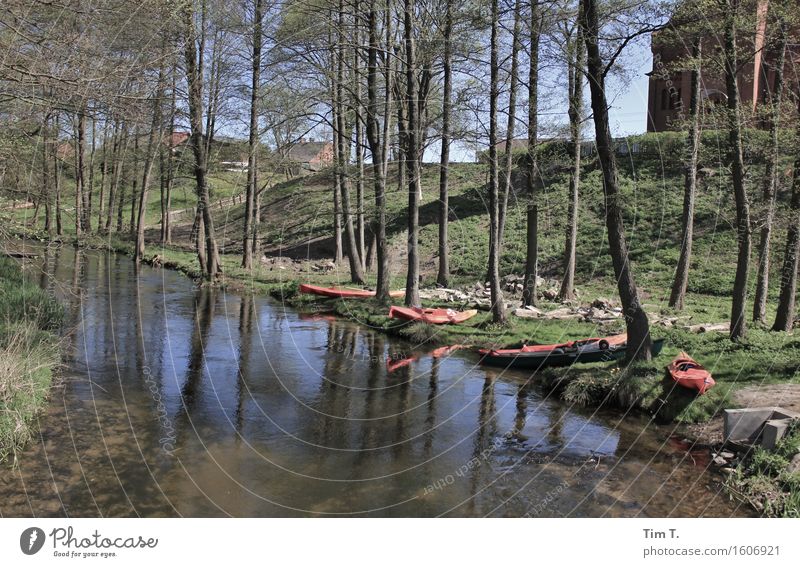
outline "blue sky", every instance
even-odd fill
[[[652,58],[649,38],[642,38],[640,42],[635,42],[628,46],[619,61],[619,66],[625,69],[625,76],[610,74],[607,83],[607,94],[610,105],[610,123],[613,137],[645,133],[648,93],[648,73],[652,67]],[[556,130],[557,126],[567,124],[566,84],[561,83],[566,80],[566,74],[556,70],[554,75],[543,80],[549,84],[540,94],[540,129],[543,136],[549,135]],[[454,141],[451,153],[451,161],[475,161],[475,148]],[[439,158],[439,143],[433,142],[425,152],[425,161],[436,162]],[[584,138],[590,138],[594,136],[593,124],[589,120],[584,127]],[[585,109],[590,110],[588,84],[585,88]],[[523,130],[517,136],[527,136]],[[554,97],[558,97],[558,102],[552,103]],[[520,123],[526,122],[523,116]],[[500,120],[505,121],[502,114]]]

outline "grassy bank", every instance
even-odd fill
[[[540,371],[536,379],[543,388],[552,390],[567,402],[588,407],[604,406],[645,412],[661,422],[700,423],[708,421],[729,407],[735,407],[734,396],[738,389],[777,383],[800,383],[796,375],[800,367],[800,337],[755,327],[750,330],[746,342],[732,343],[725,333],[693,333],[683,329],[653,326],[653,337],[667,339],[661,355],[652,361],[623,368],[616,364],[599,363]],[[325,285],[346,285],[346,274],[315,272],[305,263],[292,270],[281,270],[280,266],[262,265],[250,272],[239,267],[240,257],[236,254],[225,254],[221,257],[224,270],[221,285],[227,289],[269,295],[298,311],[330,313],[410,341],[419,351],[457,344],[473,347],[512,348],[527,343],[553,343],[623,331],[622,321],[603,326],[572,320],[525,319],[511,316],[508,325],[501,327],[492,326],[489,312],[482,311],[474,318],[458,326],[432,326],[388,319],[386,307],[367,300],[350,301],[327,299],[298,293],[298,282],[305,281]],[[713,373],[717,386],[698,398],[692,392],[676,386],[666,375],[665,364],[681,350],[689,352]],[[150,246],[146,262],[178,270],[196,279],[201,275],[194,252],[174,247]],[[726,307],[717,297],[693,294],[685,314],[689,323],[722,318]],[[86,245],[113,249],[117,253],[132,254],[132,244],[123,238],[86,239]],[[561,303],[542,301],[540,307],[546,311],[563,307]],[[436,302],[426,302],[426,306],[438,306]]]
[[[58,363],[59,355],[55,331],[61,323],[62,307],[44,291],[24,279],[19,264],[12,259],[0,255],[0,463],[12,460],[16,452],[30,440],[35,430],[36,417],[45,406],[53,377],[53,371]]]
[[[668,328],[653,326],[653,337],[666,339],[665,347],[658,359],[623,369],[617,365],[599,364],[580,365],[567,369],[552,369],[540,372],[536,379],[543,387],[552,389],[567,402],[590,407],[603,405],[646,412],[663,422],[700,423],[708,421],[728,407],[735,407],[735,394],[738,389],[777,383],[799,383],[796,375],[800,367],[800,337],[756,327],[751,328],[745,341],[733,344],[724,333],[695,334],[678,327]],[[624,326],[619,322],[599,328],[593,324],[571,320],[525,319],[511,316],[508,326],[493,327],[488,312],[481,312],[473,319],[459,326],[431,326],[401,322],[387,318],[387,308],[370,301],[336,301],[298,293],[298,283],[305,282],[326,285],[347,285],[347,272],[321,272],[314,269],[315,260],[259,265],[252,272],[241,268],[239,254],[230,253],[221,255],[223,274],[219,282],[227,289],[269,295],[300,311],[328,312],[409,340],[423,350],[444,345],[460,344],[475,347],[516,347],[526,343],[551,343],[622,331]],[[713,373],[717,385],[704,396],[696,397],[667,378],[664,367],[669,360],[681,350],[689,352]],[[196,254],[185,247],[151,244],[145,257],[145,262],[177,270],[194,279],[201,276]],[[695,292],[689,295],[682,323],[689,324],[725,320],[729,307],[728,298]],[[81,244],[132,255],[133,242],[121,235],[85,237]],[[585,303],[600,295],[614,297],[614,289],[593,280],[582,285],[580,300]],[[652,297],[647,310],[669,316],[675,314]],[[563,307],[559,302],[541,300],[540,307],[546,311]],[[394,287],[402,288],[402,282],[397,278]],[[429,306],[436,306],[436,302],[424,302]]]
[[[800,421],[795,421],[790,427],[785,437],[779,441],[774,451],[770,452],[758,447],[743,464],[736,468],[727,483],[729,490],[745,499],[766,516],[800,518],[800,470],[792,466],[792,458],[800,453]]]

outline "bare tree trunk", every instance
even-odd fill
[[[162,197],[162,215],[161,238],[162,245],[171,243],[171,197],[174,180],[174,174],[173,135],[175,128],[175,122],[177,110],[177,63],[174,63],[172,71],[171,98],[170,117],[167,141],[168,142],[164,152],[166,161],[166,179],[162,179],[163,192]]]
[[[362,108],[362,84],[360,60],[360,52],[362,48],[362,39],[358,19],[361,13],[361,6],[359,0],[356,0],[354,7],[354,25],[355,44],[353,55],[354,101],[353,100],[355,131],[355,144],[357,175],[356,182],[356,237],[358,248],[358,255],[361,261],[362,272],[366,270],[365,214],[364,209],[364,140]]]
[[[253,231],[254,237],[252,240],[252,250],[254,260],[259,261],[261,257],[260,248],[260,240],[258,236],[260,230],[261,218],[261,193],[266,187],[256,192],[254,204],[253,225]],[[258,173],[256,169],[256,187],[258,184]],[[258,165],[258,159],[256,159],[256,168]]]
[[[490,229],[488,270],[491,298],[492,322],[499,324],[505,323],[506,319],[505,308],[499,273],[499,258],[500,254],[499,197],[498,190],[499,178],[497,148],[497,110],[499,94],[498,30],[499,22],[498,0],[491,0],[491,7],[490,74],[490,96],[489,157],[490,161],[489,204]]]
[[[93,204],[94,182],[95,163],[97,130],[96,125],[96,118],[92,116],[92,136],[89,160],[88,188],[84,193],[84,207],[85,229],[88,233],[92,233],[92,224],[91,226]]]
[[[188,101],[191,131],[191,140],[195,161],[194,168],[196,183],[196,189],[202,216],[205,247],[205,259],[200,252],[202,246],[198,246],[198,256],[204,269],[204,276],[207,281],[212,281],[216,278],[219,271],[219,257],[214,232],[213,218],[210,208],[210,199],[207,181],[207,159],[206,148],[203,138],[203,73],[202,64],[198,66],[196,39],[193,8],[188,4],[184,9],[186,39],[184,50],[188,88]]]
[[[449,215],[449,191],[448,184],[450,152],[450,127],[452,100],[452,50],[453,0],[447,0],[444,33],[442,123],[440,169],[439,192],[438,253],[439,257],[437,279],[437,283],[446,288],[449,284],[450,271],[449,262],[448,229]]]
[[[83,211],[84,169],[85,115],[82,110],[78,113],[75,134],[75,175],[76,183],[75,206],[75,221],[76,237],[80,237],[84,227]]]
[[[385,159],[387,136],[386,130],[381,133],[379,121],[378,78],[378,59],[379,41],[377,0],[369,0],[369,42],[367,80],[367,97],[368,97],[366,134],[372,156],[373,179],[375,196],[376,216],[373,229],[377,259],[377,280],[376,299],[383,304],[389,301],[389,271],[386,243],[385,195],[386,187],[386,163]],[[390,80],[387,74],[387,83],[385,93],[385,105],[391,94]],[[384,125],[389,120],[389,113],[384,113]]]
[[[395,83],[395,98],[397,102],[397,121],[398,143],[397,149],[398,177],[398,191],[403,191],[408,185],[408,166],[407,162],[405,134],[408,130],[408,119],[406,115],[407,97],[407,92],[403,92],[401,81],[398,79]],[[396,54],[398,68],[397,72],[398,78],[400,75],[400,56]]]
[[[49,164],[50,160],[49,149],[50,141],[49,136],[50,114],[48,113],[44,118],[42,126],[42,184],[41,195],[45,205],[45,229],[49,238],[53,238],[53,227],[51,205]]]
[[[165,61],[167,53],[167,43],[165,39],[162,44],[161,61],[158,74],[156,91],[154,96],[152,110],[152,118],[146,151],[137,219],[136,234],[136,244],[134,254],[134,262],[139,264],[145,253],[145,227],[149,188],[153,165],[160,142],[163,138],[163,107],[165,68]]]
[[[101,178],[97,210],[97,228],[98,232],[103,232],[104,228],[105,194],[105,189],[109,174],[108,167],[109,154],[108,149],[108,144],[112,144],[112,150],[117,142],[118,130],[118,122],[114,121],[114,127],[111,135],[111,139],[108,138],[108,131],[109,123],[107,118],[104,126],[102,158],[101,174]]]
[[[800,256],[800,154],[796,154],[794,166],[789,222],[787,231],[786,244],[781,274],[779,299],[775,321],[772,330],[777,331],[792,331],[795,318],[795,300],[797,289],[798,260]],[[800,114],[800,98],[798,98],[798,114]],[[797,126],[797,132],[800,136],[800,121]]]
[[[341,177],[339,172],[340,156],[340,149],[338,139],[338,120],[335,107],[337,106],[334,95],[333,109],[334,119],[334,141],[333,145],[334,161],[336,165],[334,176],[333,199],[334,233],[334,262],[338,265],[343,261],[342,217],[341,204]]]
[[[739,0],[728,0],[728,11],[725,18],[724,58],[728,116],[729,146],[733,188],[736,207],[736,217],[738,248],[737,267],[732,296],[730,335],[731,340],[736,341],[744,338],[746,331],[746,317],[747,283],[749,274],[751,247],[751,231],[749,201],[744,182],[744,166],[740,102],[737,78],[738,65],[736,28],[739,9]]]
[[[414,0],[404,0],[404,39],[406,62],[406,82],[407,122],[405,135],[406,145],[404,155],[407,164],[408,188],[408,240],[407,244],[408,256],[405,301],[406,306],[415,306],[420,304],[419,291],[419,260],[418,245],[419,223],[419,194],[420,172],[418,149],[418,129],[420,122],[418,115],[417,87],[414,32],[414,13],[415,9]]]
[[[135,234],[135,226],[138,198],[137,200],[138,192],[139,158],[139,140],[140,136],[138,126],[135,131],[133,158],[133,170],[131,174],[132,179],[131,186],[129,225],[128,231],[131,235]],[[123,210],[121,206],[120,211]]]
[[[207,256],[205,244],[205,234],[203,216],[202,206],[199,202],[196,208],[195,220],[193,224],[194,244],[198,254],[198,260],[202,271],[207,265]]]
[[[338,38],[336,84],[336,118],[337,124],[336,133],[338,148],[337,174],[339,178],[339,186],[341,193],[341,204],[346,241],[346,249],[349,262],[351,281],[360,284],[364,284],[363,266],[359,253],[358,244],[355,233],[350,198],[350,182],[348,172],[348,165],[350,158],[350,140],[349,129],[346,123],[344,103],[345,29],[345,15],[344,0],[339,0],[338,11],[339,34]]]
[[[519,52],[521,48],[520,36],[521,22],[521,0],[516,0],[514,7],[514,19],[512,35],[512,51],[510,75],[510,83],[505,148],[505,159],[499,206],[499,228],[498,245],[502,252],[506,220],[509,194],[512,184],[513,152],[513,143],[515,130],[516,116],[517,93],[519,84],[519,73],[518,66]]]
[[[702,49],[702,44],[699,38],[695,38],[693,45],[693,58],[691,76],[691,83],[689,127],[687,137],[687,157],[685,163],[685,185],[682,222],[682,236],[680,254],[669,302],[669,306],[678,310],[683,310],[688,280],[692,251],[695,198],[697,186],[697,180],[698,158],[700,146],[700,91],[701,85],[700,76]]]
[[[598,41],[599,29],[596,0],[582,0],[582,13],[579,18],[583,27],[587,50],[587,67],[591,96],[591,102],[595,126],[598,156],[603,175],[604,191],[606,202],[606,222],[611,256],[627,328],[627,360],[650,360],[652,343],[649,331],[649,322],[646,313],[641,305],[630,263],[629,253],[626,240],[618,184],[618,175],[609,124],[608,111],[609,107],[605,93],[604,68]]]
[[[763,196],[766,207],[765,218],[760,234],[758,271],[757,272],[757,285],[754,300],[753,321],[766,324],[766,307],[769,288],[769,279],[771,239],[775,210],[778,176],[779,141],[778,137],[783,89],[783,76],[787,43],[788,38],[782,18],[778,25],[781,31],[777,52],[778,56],[774,67],[775,71],[774,84],[770,105],[770,148],[765,168],[765,172]]]
[[[114,149],[114,163],[112,177],[109,189],[108,204],[105,230],[109,234],[112,230],[113,221],[117,196],[117,190],[124,194],[124,188],[120,186],[124,168],[124,161],[129,139],[127,124],[123,122],[122,127],[121,139]],[[121,218],[121,214],[117,210],[117,231],[120,231]],[[120,196],[120,202],[122,202],[122,196]]]
[[[528,200],[526,214],[526,261],[523,285],[522,306],[536,305],[537,300],[538,258],[538,221],[537,184],[538,168],[537,155],[538,123],[538,69],[539,47],[541,31],[541,11],[538,2],[532,2],[530,18],[530,38],[528,108]]]
[[[242,268],[251,269],[253,265],[253,248],[252,241],[255,237],[253,230],[253,217],[255,205],[256,181],[256,160],[258,148],[258,119],[257,106],[259,94],[261,61],[263,18],[263,0],[255,0],[253,26],[253,47],[251,75],[251,89],[248,155],[248,169],[245,213],[243,235],[243,249]]]
[[[56,112],[55,117],[55,128],[52,151],[54,182],[55,204],[56,230],[56,236],[63,236],[62,209],[61,197],[62,177],[62,168],[61,161],[58,156],[58,152],[59,144],[58,140],[61,132],[60,123],[60,113]]]
[[[574,299],[575,293],[576,249],[578,228],[579,196],[581,169],[581,151],[582,139],[581,124],[583,109],[583,88],[586,52],[582,27],[579,25],[575,31],[576,35],[571,47],[573,52],[570,56],[570,67],[568,71],[569,95],[568,111],[570,126],[572,171],[570,176],[567,226],[565,244],[564,267],[564,275],[559,293],[559,297],[562,301]]]

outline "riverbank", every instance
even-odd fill
[[[653,361],[626,366],[601,363],[543,370],[536,375],[536,386],[567,403],[582,407],[611,409],[627,415],[631,412],[647,415],[659,423],[673,423],[676,436],[683,439],[689,449],[717,455],[722,449],[720,430],[721,414],[724,408],[782,404],[787,392],[775,394],[775,386],[800,391],[796,373],[800,365],[800,342],[792,335],[752,327],[745,342],[732,343],[724,332],[696,332],[697,323],[715,309],[703,308],[715,299],[695,296],[690,304],[696,307],[681,314],[681,324],[672,324],[675,313],[662,309],[650,315],[660,323],[652,326],[653,337],[667,339],[663,353]],[[527,343],[551,343],[623,331],[622,320],[591,322],[577,317],[547,318],[546,314],[565,310],[564,303],[543,299],[539,305],[545,317],[522,317],[510,314],[508,326],[492,326],[489,312],[483,311],[463,325],[433,326],[388,319],[386,306],[367,300],[334,300],[298,293],[299,282],[347,286],[347,275],[313,261],[301,262],[278,257],[266,258],[252,271],[241,269],[239,254],[223,254],[219,286],[230,291],[268,295],[299,312],[342,318],[409,341],[408,357],[424,356],[438,346],[461,344],[467,347],[515,347]],[[766,515],[791,515],[798,491],[787,468],[763,469],[756,454],[735,461],[734,467],[716,467],[726,476],[729,491]],[[689,352],[712,372],[718,385],[700,397],[676,385],[665,373],[665,366],[681,349]],[[169,268],[198,280],[201,275],[195,253],[186,249],[151,245],[145,258],[147,264]],[[123,239],[94,237],[82,240],[81,245],[131,255],[133,244]],[[428,306],[462,307],[466,306],[431,298],[422,302]],[[571,306],[572,311],[581,310],[581,304],[597,302],[593,291]],[[517,300],[512,292],[507,298],[513,308]],[[612,290],[599,290],[612,296]],[[746,403],[739,399],[746,392]]]
[[[673,324],[676,313],[649,303],[650,318],[659,320],[651,329],[653,337],[667,340],[661,355],[652,361],[628,366],[600,363],[544,370],[538,374],[537,380],[543,387],[551,389],[567,402],[587,407],[605,406],[644,412],[662,422],[685,424],[706,424],[728,407],[737,407],[735,398],[738,391],[747,389],[749,405],[779,405],[783,399],[773,399],[769,386],[781,384],[800,390],[800,339],[793,334],[777,333],[756,326],[751,328],[745,341],[732,343],[725,332],[697,332],[698,323],[714,320],[723,310],[718,298],[695,295],[682,315],[680,324]],[[299,262],[280,258],[266,258],[252,271],[241,269],[239,254],[221,254],[223,272],[219,285],[225,289],[268,295],[299,311],[335,315],[408,340],[419,350],[431,350],[439,346],[458,345],[477,348],[512,348],[527,344],[545,344],[622,332],[625,326],[621,318],[597,321],[571,316],[548,318],[563,309],[565,304],[543,298],[539,306],[545,317],[522,317],[512,314],[519,298],[511,292],[505,296],[510,307],[509,322],[503,327],[492,326],[487,309],[462,325],[432,326],[389,319],[387,307],[370,300],[338,300],[298,293],[299,283],[347,286],[347,273],[320,270],[318,261]],[[678,386],[666,375],[665,366],[680,351],[688,352],[711,371],[717,385],[702,397]],[[174,269],[196,279],[202,277],[195,253],[184,249],[157,245],[149,247],[144,261],[149,264]],[[123,239],[94,237],[83,241],[86,246],[132,255],[133,244]],[[613,296],[613,289],[586,289],[572,307],[573,311],[597,302],[597,295]],[[433,307],[444,306],[456,309],[473,306],[433,299],[423,299],[423,305]],[[699,443],[712,445],[716,440],[695,428],[684,431]],[[398,280],[394,287],[402,288]]]
[[[0,256],[0,463],[13,462],[17,453],[32,437],[35,432],[37,417],[46,406],[56,367],[59,362],[58,338],[55,333],[61,322],[63,314],[61,306],[45,291],[25,279],[18,262],[6,256]]]

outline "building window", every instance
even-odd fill
[[[662,89],[661,94],[661,110],[667,110],[669,107],[669,94],[667,89]]]

